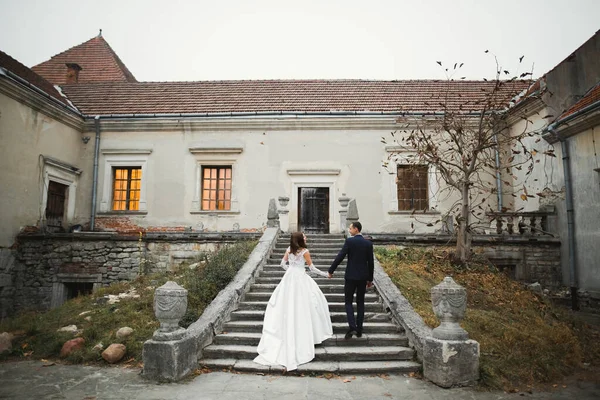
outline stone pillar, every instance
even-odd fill
[[[280,229],[284,232],[289,232],[289,211],[287,208],[289,201],[289,197],[280,196],[278,199],[280,207],[278,210],[278,214],[280,223]]]
[[[272,227],[279,228],[279,215],[278,215],[276,203],[274,198],[270,199],[268,211],[267,216],[267,226],[268,228]]]
[[[346,228],[347,228],[354,222],[358,221],[359,218],[358,211],[355,198],[349,201],[348,206],[348,210],[346,220]]]
[[[347,194],[343,193],[342,192],[342,196],[338,198],[339,203],[341,208],[339,212],[340,214],[340,229],[343,234],[346,230],[347,226],[346,225],[347,211],[348,213],[347,207],[350,200],[351,199],[345,195]]]
[[[187,291],[175,282],[171,281],[156,289],[154,297],[154,308],[155,314],[160,323],[160,327],[154,333],[152,338],[144,343],[143,354],[144,369],[142,373],[145,378],[161,381],[177,381],[184,377],[197,368],[197,345],[194,337],[186,335],[187,331],[183,328],[179,327],[178,323],[185,313],[187,308]]]
[[[431,336],[425,339],[423,350],[423,370],[425,378],[442,387],[448,388],[450,387],[475,385],[479,377],[479,342],[468,339],[468,333],[458,324],[464,316],[466,309],[466,290],[455,282],[451,277],[446,277],[443,282],[431,289],[432,304],[434,312],[441,322],[440,326],[432,330]]]

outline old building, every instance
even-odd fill
[[[457,199],[442,194],[445,185],[432,165],[407,168],[402,158],[388,169],[381,166],[395,148],[380,141],[398,128],[397,117],[408,114],[417,119],[441,111],[431,99],[446,91],[454,107],[477,100],[491,83],[480,81],[449,81],[279,80],[184,82],[138,82],[100,34],[29,69],[5,54],[0,52],[0,184],[2,188],[0,222],[0,289],[10,287],[13,251],[19,231],[59,232],[68,230],[134,232],[171,231],[211,232],[260,231],[266,223],[269,199],[277,199],[282,229],[332,233],[344,230],[343,210],[348,199],[355,199],[365,231],[372,233],[434,233],[440,231],[439,219]],[[576,210],[577,254],[582,250],[578,287],[600,290],[597,250],[597,201],[599,192],[596,151],[575,162],[576,171],[575,208],[589,206],[590,215]],[[582,141],[581,155],[593,148],[598,88],[580,100],[582,94],[599,81],[597,75],[575,86],[568,82],[561,82],[562,116],[555,120],[552,132],[570,131],[570,142]],[[514,110],[531,114],[539,134],[550,120],[543,115],[548,103],[531,89]],[[539,189],[559,193],[563,184],[559,156],[534,172],[547,178]],[[565,258],[568,254],[562,197],[554,194]],[[528,89],[530,82],[522,81],[512,88],[516,95]],[[597,33],[588,52],[598,55]],[[538,210],[538,200],[525,203],[526,210]],[[569,283],[568,267],[563,268],[563,281]],[[545,85],[550,89],[552,72],[546,75]],[[581,57],[584,66],[594,57]],[[515,130],[523,120],[514,118]],[[578,76],[583,72],[575,69],[571,75]],[[10,296],[8,288],[0,296]]]

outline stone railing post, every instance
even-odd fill
[[[423,370],[425,378],[442,387],[448,388],[450,387],[475,385],[479,377],[479,342],[468,339],[468,334],[459,324],[464,316],[466,310],[467,298],[466,290],[455,282],[451,277],[446,277],[443,282],[431,289],[431,294],[433,309],[442,324],[431,331],[431,337],[426,337],[423,349]]]
[[[346,218],[346,228],[348,228],[352,223],[357,221],[359,220],[359,216],[357,207],[355,199],[351,199],[348,204],[348,210]]]
[[[178,323],[186,312],[188,291],[173,281],[169,281],[155,290],[154,299],[154,308],[155,314],[160,323],[160,327],[155,331],[152,338],[144,343],[143,352],[143,376],[149,379],[164,381],[176,381],[184,377],[197,368],[197,355],[196,342],[193,337],[186,335],[186,329],[179,327]]]
[[[289,232],[289,211],[287,207],[289,201],[289,197],[280,196],[278,199],[280,207],[278,210],[278,214],[280,223],[280,229],[284,232]]]
[[[342,196],[338,198],[338,200],[340,204],[340,212],[339,210],[340,218],[340,229],[343,234],[346,230],[347,226],[346,225],[347,211],[348,213],[347,207],[350,200],[351,199],[345,195],[347,194],[343,193],[342,192]]]
[[[267,226],[268,228],[273,227],[278,228],[280,227],[279,220],[279,213],[278,215],[277,209],[276,202],[274,198],[271,198],[269,202],[269,206],[267,216]]]

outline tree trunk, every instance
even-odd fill
[[[469,198],[469,186],[468,181],[461,184],[462,203],[457,240],[456,257],[463,262],[467,261],[470,257],[471,253],[471,236],[469,230],[470,218],[469,205],[470,207]]]

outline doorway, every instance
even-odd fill
[[[319,187],[300,187],[298,190],[298,224],[299,230],[308,234],[313,233],[329,233],[329,188]]]
[[[52,181],[49,181],[48,187],[46,211],[45,215],[46,219],[46,226],[50,232],[60,232],[64,231],[63,223],[64,217],[65,205],[67,194],[68,186],[63,184]]]

